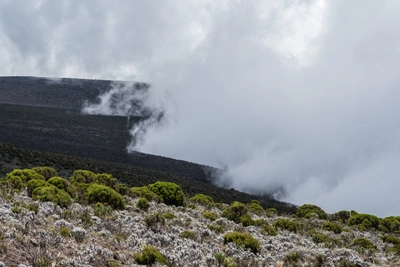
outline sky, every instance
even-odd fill
[[[148,95],[137,95],[147,108],[165,114],[161,123],[146,123],[132,130],[132,134],[141,138],[131,144],[129,149],[176,158],[221,168],[225,171],[217,178],[217,182],[243,191],[255,193],[272,192],[276,198],[299,205],[312,202],[330,213],[345,209],[382,216],[400,215],[400,72],[400,2],[396,0],[367,1],[363,0],[278,0],[210,0],[100,1],[0,0],[0,76],[16,76],[66,77],[148,82],[152,85]],[[91,108],[93,112],[109,112],[99,107]],[[126,94],[126,87],[113,88]]]

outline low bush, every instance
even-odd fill
[[[201,204],[208,207],[212,207],[215,206],[214,200],[210,196],[202,194],[196,194],[195,196],[190,199],[191,200],[199,204]]]
[[[150,229],[154,231],[157,231],[162,228],[165,224],[165,220],[164,216],[160,213],[156,213],[146,216],[145,220],[146,226]]]
[[[36,180],[45,180],[45,178],[41,175],[34,171],[30,169],[16,169],[6,175],[6,181],[10,183],[15,189],[21,189],[26,186],[28,181],[35,179]]]
[[[63,190],[69,194],[72,198],[75,196],[75,192],[74,188],[70,185],[69,181],[61,177],[56,176],[51,178],[46,181],[50,184],[55,186],[61,190]]]
[[[246,214],[247,214],[247,208],[245,204],[235,201],[231,204],[231,205],[222,212],[221,216],[226,218],[237,223],[240,223],[241,221],[241,217]]]
[[[124,196],[129,194],[130,190],[128,186],[124,184],[119,184],[118,187],[118,193],[119,193]]]
[[[71,183],[84,183],[89,184],[96,181],[97,177],[98,176],[94,173],[90,171],[86,170],[75,170],[70,178]]]
[[[186,238],[194,240],[196,236],[194,232],[193,231],[185,230],[183,232],[182,230],[181,236],[180,234],[181,238]]]
[[[340,234],[342,232],[342,228],[337,224],[330,222],[325,222],[323,225],[323,230],[330,231],[334,232],[336,234]]]
[[[263,225],[261,232],[262,234],[270,236],[277,236],[278,233],[277,232],[275,228],[268,224],[264,224],[266,225]]]
[[[174,183],[170,182],[156,182],[156,183],[148,185],[149,190],[153,192],[158,195],[158,196],[162,201],[163,202],[168,205],[183,206],[184,200],[184,194],[180,186]]]
[[[27,184],[27,190],[28,196],[32,197],[32,193],[36,188],[41,187],[47,186],[51,186],[47,181],[43,180],[39,180],[33,179],[34,180],[30,180]]]
[[[107,186],[96,184],[91,184],[88,188],[86,194],[85,192],[85,197],[88,201],[90,203],[96,203],[98,202],[109,205],[115,209],[124,209],[125,207],[125,201],[123,197],[123,196],[118,193],[113,189]]]
[[[252,200],[247,206],[248,210],[253,213],[260,216],[265,214],[265,211],[263,207],[261,206],[259,201],[257,200]]]
[[[176,217],[172,212],[168,212],[166,213],[165,213],[162,215],[164,219],[166,219],[170,220],[176,218]]]
[[[134,197],[143,197],[147,199],[149,201],[159,201],[159,199],[158,195],[151,191],[149,189],[147,186],[142,186],[144,187],[132,187],[130,190],[131,195]]]
[[[319,219],[327,220],[328,219],[328,215],[319,207],[315,205],[309,204],[304,204],[297,209],[296,215],[299,217],[303,218],[307,218],[309,219],[313,213],[318,215]]]
[[[209,211],[203,211],[203,217],[211,221],[216,221],[214,220],[218,219],[218,215],[213,212]]]
[[[395,245],[400,245],[400,238],[395,236],[385,236],[381,237],[381,238],[384,243],[389,243]]]
[[[36,168],[32,168],[32,170],[41,175],[47,180],[53,177],[58,176],[58,175],[57,171],[53,168],[49,167],[34,167]]]
[[[223,233],[225,231],[225,227],[224,225],[220,225],[216,224],[217,225],[209,224],[208,223],[207,228],[217,233]]]
[[[45,186],[41,187],[38,187],[32,191],[32,198],[40,201],[45,202],[47,201],[52,202],[64,208],[64,207],[68,207],[72,202],[70,195],[54,186]]]
[[[150,206],[149,202],[145,197],[144,199],[143,197],[139,199],[136,205],[136,207],[142,210],[148,210],[148,209]]]
[[[302,255],[298,252],[294,252],[286,255],[284,259],[285,266],[298,266],[300,260],[302,260]]]
[[[351,216],[351,212],[349,211],[344,210],[337,212],[333,214],[330,216],[332,221],[339,221],[345,224],[346,224],[348,220]]]
[[[258,253],[260,249],[260,245],[257,239],[255,239],[252,235],[248,233],[236,232],[231,232],[224,235],[224,244],[232,242],[236,244],[239,247],[247,248],[251,250],[254,253]]]
[[[144,265],[151,266],[155,263],[158,262],[162,264],[167,264],[167,260],[164,255],[161,254],[155,247],[151,246],[144,246],[142,252],[143,253],[136,253],[134,256],[134,261],[140,265]]]
[[[104,218],[106,216],[111,214],[112,212],[112,207],[106,204],[105,206],[103,203],[97,202],[94,207],[94,215],[100,218]]]
[[[103,173],[101,174],[97,174],[95,178],[95,182],[99,184],[101,184],[118,190],[118,183],[117,179],[110,174]]]
[[[359,230],[365,231],[370,229],[374,229],[378,230],[379,228],[380,222],[379,218],[373,215],[368,214],[364,214],[352,213],[352,214],[348,221],[348,225],[351,226],[358,226]]]
[[[72,230],[68,229],[70,228],[65,227],[61,227],[60,230],[60,232],[61,236],[65,237],[68,238],[66,237],[71,237],[73,234]]]
[[[400,231],[400,216],[389,216],[391,217],[386,217],[380,220],[380,224],[379,229],[384,232],[389,233],[399,233]]]
[[[299,230],[300,226],[297,222],[286,219],[279,219],[274,222],[273,226],[277,229],[287,230],[291,232],[295,232],[295,233]]]
[[[377,248],[377,247],[374,243],[369,240],[365,238],[355,238],[353,241],[352,245],[363,249],[370,250],[376,250]]]

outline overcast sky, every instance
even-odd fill
[[[279,1],[248,0],[216,1],[212,0],[196,1],[161,0],[157,1],[34,1],[0,0],[0,75],[21,75],[129,80],[143,81],[152,83],[151,94],[146,103],[150,107],[164,110],[166,115],[163,124],[149,127],[141,142],[132,148],[142,151],[210,165],[227,170],[220,179],[235,188],[252,192],[275,192],[280,199],[300,205],[306,203],[317,204],[330,213],[344,209],[375,214],[379,216],[400,215],[400,36],[400,1],[396,0],[330,0]]]

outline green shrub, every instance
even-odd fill
[[[165,218],[159,213],[155,213],[147,216],[146,216],[145,220],[146,226],[150,229],[154,231],[158,231],[159,229],[165,225]]]
[[[210,196],[202,194],[196,194],[195,196],[191,198],[191,200],[197,203],[208,207],[212,207],[215,206],[214,201]]]
[[[299,261],[302,259],[302,255],[298,252],[294,252],[286,255],[284,259],[285,266],[298,266]]]
[[[162,264],[167,264],[167,261],[164,255],[161,254],[155,247],[151,246],[144,246],[142,253],[136,253],[134,256],[134,261],[140,265],[145,265],[150,266],[154,264],[156,262],[158,262]]]
[[[394,245],[400,245],[400,238],[399,238],[395,236],[384,236],[380,238],[382,239],[384,243],[390,243]]]
[[[217,233],[223,233],[225,230],[225,226],[223,225],[215,225],[209,224],[208,223],[207,228]]]
[[[323,230],[330,231],[334,232],[336,234],[340,234],[342,232],[342,228],[337,224],[330,222],[325,222],[323,225]]]
[[[307,218],[309,219],[313,213],[318,215],[319,219],[327,220],[328,219],[328,215],[319,207],[315,205],[309,204],[304,204],[297,209],[296,215],[299,217],[303,218]]]
[[[125,207],[125,201],[123,197],[123,196],[118,193],[113,189],[107,186],[96,184],[91,184],[88,188],[86,194],[85,192],[85,196],[89,203],[95,203],[100,202],[109,205],[115,209],[124,209]]]
[[[81,183],[74,183],[73,185],[75,189],[75,197],[76,201],[81,202],[79,203],[84,203],[86,202],[86,198],[85,196],[90,185],[91,184]]]
[[[251,215],[245,214],[240,217],[240,221],[243,225],[245,227],[255,225],[255,224],[254,220],[249,216]]]
[[[112,207],[106,204],[105,206],[103,203],[97,202],[94,207],[94,215],[100,218],[104,218],[106,216],[111,214],[112,212]]]
[[[333,248],[339,244],[339,240],[334,238],[332,238],[328,235],[322,233],[315,230],[312,230],[308,232],[308,235],[311,236],[314,243],[318,244],[322,243],[326,245],[325,246],[329,248]]]
[[[211,221],[216,221],[214,220],[218,219],[218,215],[213,212],[209,211],[211,212],[207,211],[203,211],[203,217]]]
[[[129,194],[130,190],[129,187],[124,184],[119,184],[118,187],[118,193],[119,193],[124,196]]]
[[[104,174],[97,174],[94,182],[110,187],[114,189],[118,189],[118,182],[116,178],[115,178],[110,174],[102,173]]]
[[[263,208],[260,204],[260,202],[256,200],[252,200],[247,206],[248,210],[251,212],[260,216],[264,214],[265,214],[265,210]]]
[[[89,184],[96,181],[97,177],[98,176],[94,173],[90,171],[86,170],[75,170],[72,175],[70,179],[71,183],[85,183]]]
[[[184,230],[183,232],[182,230],[181,236],[180,234],[181,238],[186,238],[194,240],[196,236],[194,232],[188,230]]]
[[[268,224],[264,225],[263,226],[261,232],[262,234],[270,236],[277,236],[278,233],[277,232],[275,228]]]
[[[358,226],[360,230],[364,231],[372,228],[378,230],[379,228],[379,218],[373,215],[367,214],[353,214],[352,212],[352,214],[348,221],[348,225],[352,226],[354,225]]]
[[[277,229],[287,230],[291,232],[295,232],[296,233],[300,227],[299,223],[286,219],[279,219],[274,222],[273,226]]]
[[[337,212],[331,215],[331,220],[334,221],[339,221],[345,224],[346,224],[348,220],[351,216],[351,212],[349,211],[344,210]]]
[[[158,195],[161,200],[166,204],[168,205],[183,206],[184,198],[184,194],[180,186],[174,183],[170,182],[156,182],[156,183],[148,185],[149,190],[153,192]]]
[[[267,214],[272,215],[278,215],[278,210],[275,208],[267,208],[266,210]]]
[[[171,212],[167,212],[162,215],[164,219],[166,219],[170,220],[176,218],[176,216]]]
[[[35,213],[36,215],[38,212],[38,205],[36,204],[32,204],[22,203],[22,207],[30,211],[36,212]]]
[[[386,217],[380,220],[380,225],[379,229],[384,232],[389,233],[399,233],[400,231],[400,216],[389,216],[391,217]]]
[[[42,187],[38,187],[32,191],[32,198],[43,202],[48,202],[46,201],[52,202],[58,205],[63,208],[69,206],[72,202],[72,200],[70,196],[65,192],[61,190],[54,186],[44,186]]]
[[[58,175],[57,171],[53,168],[49,167],[34,167],[36,168],[32,168],[32,170],[41,175],[47,180],[53,177],[58,176]]]
[[[119,267],[120,266],[118,262],[114,260],[111,260],[107,262],[107,267]]]
[[[352,245],[358,247],[363,248],[361,249],[372,250],[376,250],[377,248],[377,247],[374,243],[369,240],[365,238],[355,238],[353,241]]]
[[[27,184],[27,192],[30,197],[32,197],[32,193],[36,188],[41,187],[48,186],[52,186],[49,183],[44,180],[40,180],[32,179],[34,180],[30,180]]]
[[[221,216],[226,218],[237,223],[240,223],[241,221],[241,217],[246,214],[247,214],[247,209],[245,204],[235,201],[231,204],[231,205],[222,212]]]
[[[149,201],[154,201],[158,202],[159,200],[159,199],[158,195],[151,191],[149,189],[147,186],[142,186],[144,187],[133,187],[130,189],[130,193],[131,193],[133,197],[143,197],[147,199]]]
[[[231,232],[224,235],[224,244],[232,242],[236,244],[239,247],[247,248],[251,250],[254,253],[258,253],[260,249],[260,245],[257,239],[255,239],[252,235],[248,233],[236,232]]]
[[[144,199],[143,197],[139,199],[137,203],[136,207],[142,210],[148,210],[149,206],[150,206],[149,202],[145,197]]]
[[[21,213],[21,207],[18,205],[14,205],[11,209],[12,212],[17,214]]]
[[[34,171],[30,169],[16,169],[6,175],[6,181],[10,183],[15,189],[21,189],[26,186],[27,182],[33,179],[38,180],[45,180],[45,178],[41,175]]]
[[[80,218],[82,222],[84,228],[86,229],[92,226],[93,225],[93,221],[91,216],[88,210],[86,208],[83,213],[80,216]]]
[[[73,233],[71,229],[70,231],[70,229],[66,227],[62,227],[60,230],[60,232],[61,236],[66,237],[71,237]]]
[[[55,186],[61,190],[65,191],[66,192],[72,197],[74,197],[75,196],[74,189],[70,184],[69,181],[61,177],[55,176],[47,180],[48,183]]]

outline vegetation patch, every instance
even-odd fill
[[[257,239],[255,239],[252,235],[248,233],[236,232],[231,232],[224,235],[224,244],[232,242],[236,244],[239,247],[241,247],[249,249],[254,253],[258,253],[260,249],[260,245]]]
[[[123,196],[118,193],[113,189],[107,186],[96,184],[91,184],[88,188],[86,194],[85,192],[85,197],[88,201],[90,203],[95,203],[100,202],[104,204],[107,204],[115,209],[124,209],[125,207],[125,202]]]
[[[336,234],[340,234],[342,232],[342,228],[337,224],[330,222],[325,222],[323,225],[323,230],[330,231],[334,232]]]
[[[299,229],[300,228],[300,224],[297,222],[291,220],[285,219],[279,218],[281,219],[277,219],[273,224],[273,226],[277,229],[285,230],[296,233]]]
[[[309,204],[304,204],[298,208],[296,214],[298,217],[310,219],[312,214],[317,214],[320,220],[321,219],[326,220],[328,219],[328,215],[326,214],[324,210],[323,210],[319,207],[315,205]]]
[[[151,266],[155,263],[158,262],[162,264],[167,264],[167,260],[164,255],[161,254],[155,247],[151,246],[144,246],[142,252],[143,253],[135,253],[134,258],[135,262],[141,265]]]
[[[69,194],[61,190],[54,186],[42,186],[44,187],[39,187],[33,190],[32,194],[32,198],[43,202],[52,202],[64,208],[70,206],[68,205],[72,204],[72,200]]]
[[[156,183],[148,185],[149,190],[153,192],[158,195],[158,196],[164,203],[168,205],[183,206],[184,200],[184,194],[180,186],[174,183],[170,182],[156,182]]]
[[[196,194],[195,196],[190,199],[191,200],[199,204],[203,205],[207,207],[214,207],[215,205],[213,198],[207,195],[201,194]]]

